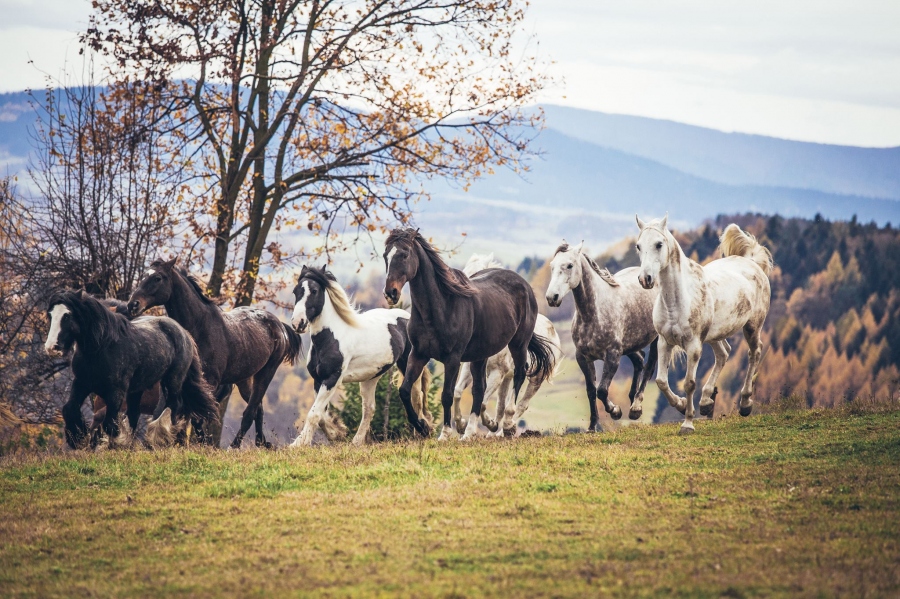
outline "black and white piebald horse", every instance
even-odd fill
[[[168,409],[173,422],[180,416],[206,421],[216,420],[218,416],[215,400],[203,376],[197,349],[190,335],[174,321],[168,318],[144,317],[129,321],[126,317],[114,313],[98,300],[83,292],[64,291],[53,295],[48,308],[50,328],[44,349],[51,355],[63,356],[74,348],[72,367],[74,378],[69,399],[63,408],[67,443],[74,448],[83,446],[88,431],[81,412],[81,406],[90,393],[94,393],[104,399],[107,409],[101,428],[111,440],[119,435],[118,416],[121,405],[125,403],[128,422],[132,430],[136,429],[142,394],[159,382],[164,400],[159,403],[154,414],[157,419]]]
[[[411,403],[411,387],[431,358],[442,361],[445,369],[442,402],[444,414],[442,439],[459,436],[451,415],[454,393],[461,362],[470,362],[473,381],[473,403],[464,438],[468,439],[477,434],[486,386],[486,364],[490,357],[508,347],[514,363],[513,400],[517,401],[526,376],[534,376],[540,382],[551,376],[555,368],[553,347],[547,340],[534,332],[538,312],[537,303],[530,285],[515,272],[503,269],[486,269],[469,278],[444,263],[437,252],[417,230],[405,228],[392,231],[387,240],[384,256],[387,272],[384,294],[390,303],[396,304],[405,283],[410,284],[411,312],[408,331],[412,346],[400,395],[412,425],[420,435],[429,436],[431,427],[416,414]],[[530,356],[530,373],[527,365]]]
[[[401,309],[375,309],[360,313],[353,308],[343,289],[337,282],[333,274],[324,267],[320,269],[303,266],[294,293],[296,302],[292,317],[292,324],[298,332],[310,331],[312,342],[307,367],[315,385],[316,399],[307,417],[302,431],[292,445],[297,446],[311,445],[316,428],[325,421],[327,408],[342,383],[359,382],[362,401],[362,420],[353,440],[354,445],[365,444],[375,409],[375,394],[378,380],[396,363],[401,371],[405,371],[410,348],[407,330],[410,314]],[[417,417],[427,421],[431,418],[427,411],[425,397],[428,381],[424,375],[419,384],[413,387],[413,404]]]
[[[153,306],[164,306],[168,316],[183,326],[196,341],[206,379],[213,388],[223,418],[232,389],[235,384],[247,403],[238,432],[230,446],[234,448],[239,447],[251,424],[255,424],[257,446],[270,447],[264,436],[262,402],[266,391],[278,367],[284,362],[294,363],[301,350],[301,339],[289,326],[267,311],[250,307],[241,307],[225,312],[202,291],[197,281],[184,270],[176,267],[175,259],[168,261],[155,260],[130,298],[129,307],[132,314],[138,314]],[[222,428],[216,428],[211,434],[213,444],[218,445]]]

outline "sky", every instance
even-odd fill
[[[666,119],[728,131],[738,131],[806,141],[880,147],[900,145],[900,1],[758,0],[739,2],[724,0],[579,0],[532,0],[526,27],[537,38],[540,57],[551,62],[547,70],[559,83],[544,92],[542,101],[593,110]],[[58,76],[66,62],[80,66],[76,33],[87,25],[91,2],[85,0],[0,0],[0,92],[43,86],[46,74]]]

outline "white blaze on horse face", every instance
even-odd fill
[[[391,262],[393,258],[396,254],[397,250],[396,246],[389,251],[386,260],[386,273],[390,273],[390,268]]]
[[[310,294],[310,291],[308,281],[304,281],[301,286],[304,291],[300,299],[296,303],[292,315],[291,323],[295,330],[299,330],[300,332],[304,332],[308,324],[306,316],[306,301]]]
[[[638,239],[637,247],[641,263],[640,271],[638,276],[640,284],[646,289],[650,289],[657,284],[662,266],[668,261],[668,244],[664,235],[655,228],[645,228]]]
[[[50,328],[47,339],[45,343],[45,350],[48,355],[59,356],[62,352],[56,346],[58,342],[58,338],[61,331],[61,325],[64,315],[70,313],[69,308],[62,304],[56,304],[50,312],[51,322]]]

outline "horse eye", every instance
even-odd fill
[[[156,275],[154,278],[154,281],[159,282],[161,282],[162,278],[160,275]]]
[[[656,249],[661,249],[663,245],[662,242],[657,242],[656,247]]]
[[[567,269],[571,269],[573,268],[573,264],[568,264],[567,267]]]

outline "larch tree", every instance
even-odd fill
[[[425,196],[423,182],[431,177],[446,177],[463,185],[497,167],[519,168],[540,116],[524,108],[547,83],[528,36],[522,32],[525,0],[112,0],[93,0],[94,14],[82,41],[108,58],[112,75],[139,78],[166,92],[182,119],[178,132],[191,150],[176,158],[197,171],[206,188],[197,187],[195,231],[212,252],[208,292],[214,296],[234,292],[236,305],[248,305],[260,287],[260,267],[341,244],[339,233],[376,231],[409,219],[410,202]],[[315,248],[289,251],[275,242],[273,233],[284,228],[316,232]]]

